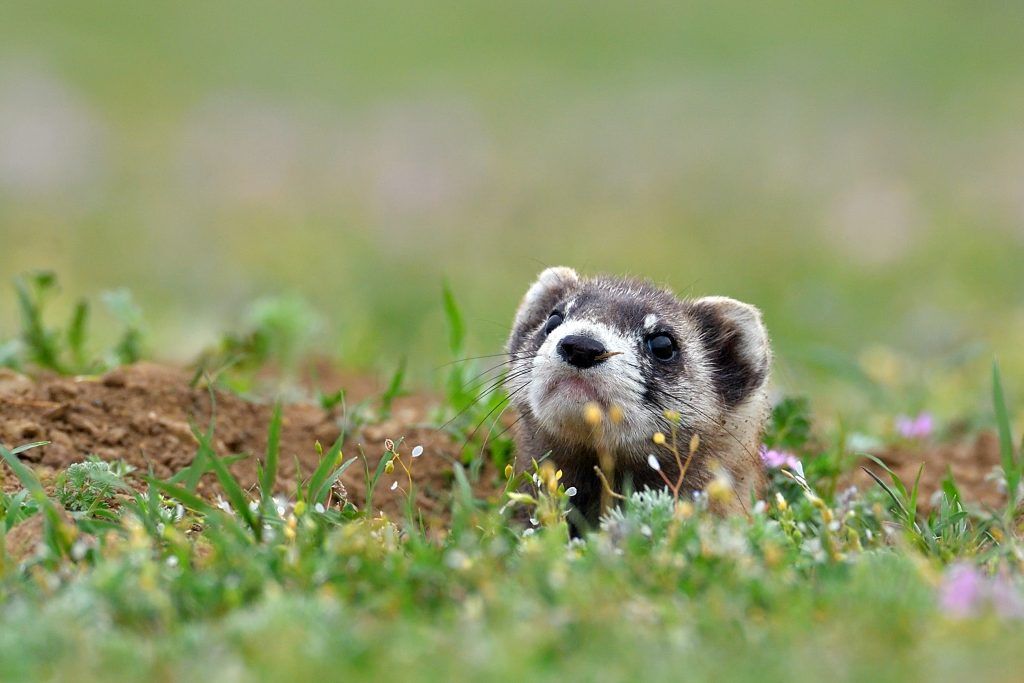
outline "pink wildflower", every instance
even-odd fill
[[[952,616],[959,617],[966,617],[975,613],[978,609],[983,598],[984,588],[984,579],[978,570],[969,565],[957,564],[949,568],[944,577],[939,590],[939,602],[943,611]]]
[[[896,421],[896,428],[901,437],[908,439],[920,440],[930,437],[934,431],[935,427],[934,417],[929,412],[922,412],[917,416],[912,418],[908,416],[900,416]]]
[[[946,614],[959,618],[973,617],[986,609],[990,609],[1000,616],[1006,618],[1024,618],[1024,597],[1006,575],[987,577],[973,566],[961,563],[952,566],[947,570],[939,590],[939,605]]]
[[[763,464],[770,469],[779,469],[784,467],[798,473],[802,473],[802,465],[796,456],[789,452],[769,449],[762,444],[759,451]]]

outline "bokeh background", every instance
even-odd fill
[[[823,403],[851,410],[895,395],[904,407],[953,411],[986,400],[987,364],[998,354],[1011,386],[1024,382],[1024,8],[1020,3],[878,2],[451,2],[65,2],[5,2],[0,23],[0,274],[47,267],[58,272],[69,298],[127,286],[143,308],[155,355],[184,361],[243,320],[250,302],[279,293],[305,298],[318,313],[317,343],[347,364],[387,371],[405,354],[421,381],[447,359],[440,291],[446,278],[464,307],[474,353],[499,352],[515,305],[533,276],[547,264],[645,275],[690,294],[725,293],[762,306],[776,341],[780,389],[813,392]],[[0,297],[0,336],[15,333],[14,300],[6,287]]]

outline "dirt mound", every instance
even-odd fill
[[[214,402],[206,389],[190,387],[191,372],[143,362],[97,378],[41,377],[35,380],[0,369],[0,442],[9,448],[29,442],[50,441],[49,445],[28,451],[21,456],[36,469],[44,483],[51,482],[56,472],[93,454],[105,460],[121,459],[138,468],[140,474],[152,469],[157,476],[167,478],[191,463],[198,447],[189,422],[205,426],[215,411],[215,447],[219,455],[247,454],[231,467],[245,486],[255,485],[257,460],[265,453],[267,428],[271,420],[272,405],[249,401],[228,392],[216,392]],[[427,521],[443,522],[448,508],[452,474],[449,462],[457,456],[460,445],[427,424],[438,399],[422,394],[397,399],[391,418],[384,423],[365,425],[345,437],[345,457],[355,456],[361,447],[374,465],[384,451],[384,439],[405,439],[400,451],[407,456],[414,445],[423,445],[425,455],[412,461],[417,505]],[[996,436],[985,433],[959,443],[895,447],[877,455],[910,486],[923,462],[922,505],[940,487],[948,469],[952,471],[966,502],[998,506],[1005,498],[989,475],[1000,463]],[[340,436],[341,415],[310,404],[296,403],[284,407],[278,490],[288,496],[294,491],[297,462],[303,476],[308,476],[320,461],[313,443],[329,446]],[[394,518],[402,516],[406,500],[402,489],[391,490],[392,483],[407,487],[401,468],[378,483],[373,503]],[[367,377],[321,373],[321,389],[345,388],[353,402],[373,395],[380,389]],[[361,507],[366,500],[362,463],[355,463],[342,478],[351,500]],[[479,496],[487,497],[496,494],[494,471],[486,467],[477,486]],[[876,485],[859,467],[843,480],[865,488]],[[0,486],[9,491],[20,487],[5,466],[0,471]],[[200,488],[212,495],[215,482],[208,474]],[[867,464],[887,482],[887,477],[874,464]]]
[[[265,453],[267,429],[272,417],[272,406],[248,401],[230,393],[216,392],[213,402],[208,390],[190,387],[191,375],[184,370],[140,362],[97,378],[42,377],[34,381],[11,372],[0,374],[0,442],[9,448],[28,442],[49,440],[50,444],[22,454],[46,483],[56,472],[93,454],[105,460],[122,459],[145,473],[151,468],[158,477],[168,477],[190,464],[198,448],[189,422],[205,426],[213,413],[216,423],[215,446],[219,455],[247,454],[231,467],[244,485],[255,485],[257,460]],[[412,463],[418,506],[426,518],[445,516],[451,482],[450,458],[455,458],[460,447],[446,435],[426,425],[433,402],[426,396],[410,396],[396,400],[391,419],[384,423],[364,426],[345,438],[344,456],[355,456],[361,447],[374,466],[384,451],[384,440],[405,441],[400,450]],[[297,462],[303,476],[309,476],[320,460],[314,445],[317,440],[327,448],[340,436],[340,416],[317,406],[299,403],[284,407],[278,489],[288,495],[294,491]],[[401,489],[390,490],[394,481],[405,488],[406,479],[397,472],[378,483],[373,504],[395,518],[402,515],[406,501]],[[362,463],[355,463],[341,478],[353,503],[362,506],[366,495]],[[19,488],[11,473],[4,467],[2,485],[7,490]],[[481,478],[480,495],[489,494],[492,475],[486,472]],[[407,456],[413,445],[423,445],[425,454],[413,461]],[[354,382],[364,394],[371,385],[364,379]],[[214,480],[209,474],[201,486],[209,492]]]

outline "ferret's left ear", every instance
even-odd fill
[[[510,351],[517,349],[528,331],[540,325],[550,314],[553,306],[571,289],[578,286],[580,279],[576,271],[568,267],[561,266],[548,268],[541,273],[525,294],[517,311],[508,345]]]
[[[693,302],[691,314],[699,327],[708,358],[713,365],[716,386],[724,403],[730,408],[741,402],[765,383],[769,375],[771,362],[771,351],[769,339],[760,311],[754,306],[726,297],[706,297]]]

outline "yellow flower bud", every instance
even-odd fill
[[[509,464],[505,466],[504,472],[506,479],[511,479],[514,473],[513,465]]]
[[[707,485],[706,490],[709,499],[715,502],[722,503],[730,503],[733,497],[733,492],[731,484],[725,476],[718,476]]]
[[[665,435],[661,432],[656,432],[653,436],[653,441],[655,444],[660,446],[666,444],[666,439]]]
[[[614,424],[620,424],[624,418],[624,414],[622,408],[617,405],[614,405],[609,408],[608,414],[610,421]]]
[[[389,460],[385,465],[384,471],[387,475],[393,473],[394,469],[394,465],[393,460]]]
[[[592,402],[588,402],[584,407],[583,412],[584,421],[591,426],[596,426],[601,423],[603,416],[603,412],[600,406],[596,403]]]
[[[305,512],[307,507],[305,501],[300,500],[295,504],[294,509],[294,513],[297,517],[301,517]]]

